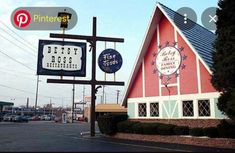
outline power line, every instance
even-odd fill
[[[31,77],[26,74],[27,75],[20,75],[16,73],[12,72],[6,71],[1,70],[1,68],[0,68],[0,72],[6,73],[7,74],[11,76],[13,76],[19,78],[23,78],[28,80],[29,79],[34,79],[32,78],[36,76],[33,76]]]
[[[35,95],[35,93],[21,89],[16,88],[12,87],[2,84],[0,84],[1,87],[3,87],[15,90],[26,93]],[[39,94],[41,97],[49,98],[56,99],[61,99],[61,97],[56,97],[43,95]],[[71,97],[62,97],[65,99],[69,98]],[[12,97],[14,97],[13,95]]]
[[[29,42],[21,36],[7,26],[4,22],[0,21],[5,27],[15,34],[20,38],[25,41],[23,42],[28,45],[29,46],[30,46],[35,49],[38,49]]]
[[[19,48],[23,50],[21,51],[24,51],[33,56],[36,57],[36,55],[31,53],[31,52],[28,51],[23,48],[14,42],[4,36],[0,34],[1,37],[13,44]]]
[[[24,90],[12,87],[6,85],[0,84],[1,87],[3,87],[15,90],[20,91],[25,93],[34,94],[35,94],[35,93]]]
[[[23,99],[27,98],[34,99],[34,98],[28,96],[24,97],[14,96],[4,95],[0,95],[0,97],[14,98],[17,99]]]
[[[28,66],[23,63],[8,55],[1,50],[0,49],[0,53],[1,53],[9,58],[14,61],[20,64],[30,70],[36,72],[36,70],[31,68],[31,67]]]
[[[23,41],[19,39],[12,34],[10,33],[6,30],[2,28],[3,31],[10,36],[15,40],[19,42],[25,46],[31,49],[32,51],[32,49],[35,50],[37,49],[35,48],[34,48],[28,45]]]

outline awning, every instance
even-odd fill
[[[15,104],[11,102],[6,102],[0,101],[0,105],[1,107],[4,106],[10,106]]]
[[[127,112],[127,108],[124,107],[119,105],[120,104],[97,104],[96,107],[96,112],[112,112],[119,113],[123,113]]]

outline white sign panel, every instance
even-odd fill
[[[74,76],[85,77],[86,75],[86,43],[80,42],[59,41],[55,40],[39,40],[38,58],[37,73],[39,75],[45,75],[66,76]]]
[[[181,64],[181,55],[179,51],[174,47],[168,46],[170,47],[166,47],[162,49],[161,49],[157,56],[156,61],[156,65],[159,72],[163,75],[170,75],[176,72],[179,68]]]
[[[45,45],[43,48],[43,55],[42,62],[42,66],[44,69],[53,70],[57,70],[74,71],[81,70],[82,66],[82,59],[81,61],[82,55],[82,48],[77,46],[72,46],[64,45],[66,46],[58,45]]]

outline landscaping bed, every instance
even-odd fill
[[[98,118],[98,125],[101,133],[111,137],[123,139],[160,142],[168,143],[183,144],[202,146],[218,148],[224,148],[235,149],[235,126],[234,122],[231,122],[227,120],[223,120],[215,127],[194,127],[178,125],[170,124],[155,122],[148,122],[150,123],[128,120],[128,115],[105,115]]]
[[[136,140],[144,141],[161,142],[168,143],[183,144],[201,146],[207,147],[222,148],[231,149],[235,149],[235,139],[223,138],[217,138],[201,137],[196,137],[183,135],[183,136],[174,135],[170,136],[164,135],[145,135],[141,134],[123,133],[117,133],[114,135],[110,136],[106,135],[109,137],[121,139]]]

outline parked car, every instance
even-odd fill
[[[24,116],[22,116],[16,115],[13,119],[14,122],[28,122],[28,119]]]
[[[3,116],[4,115],[0,114],[0,122],[3,120]]]
[[[56,116],[54,119],[55,122],[62,122],[62,117]]]
[[[51,119],[49,120],[54,120],[55,119],[55,115],[50,115],[52,114],[48,115],[48,117]]]
[[[43,115],[39,118],[41,118],[41,120],[50,121],[51,119],[52,118],[48,115]]]
[[[88,118],[86,117],[78,117],[77,121],[79,121],[88,122]]]
[[[32,116],[30,120],[33,121],[39,121],[40,120],[39,116],[33,116],[33,118]]]
[[[14,120],[12,119],[16,116],[15,115],[7,114],[5,114],[3,118],[4,121],[9,121],[10,122]]]

